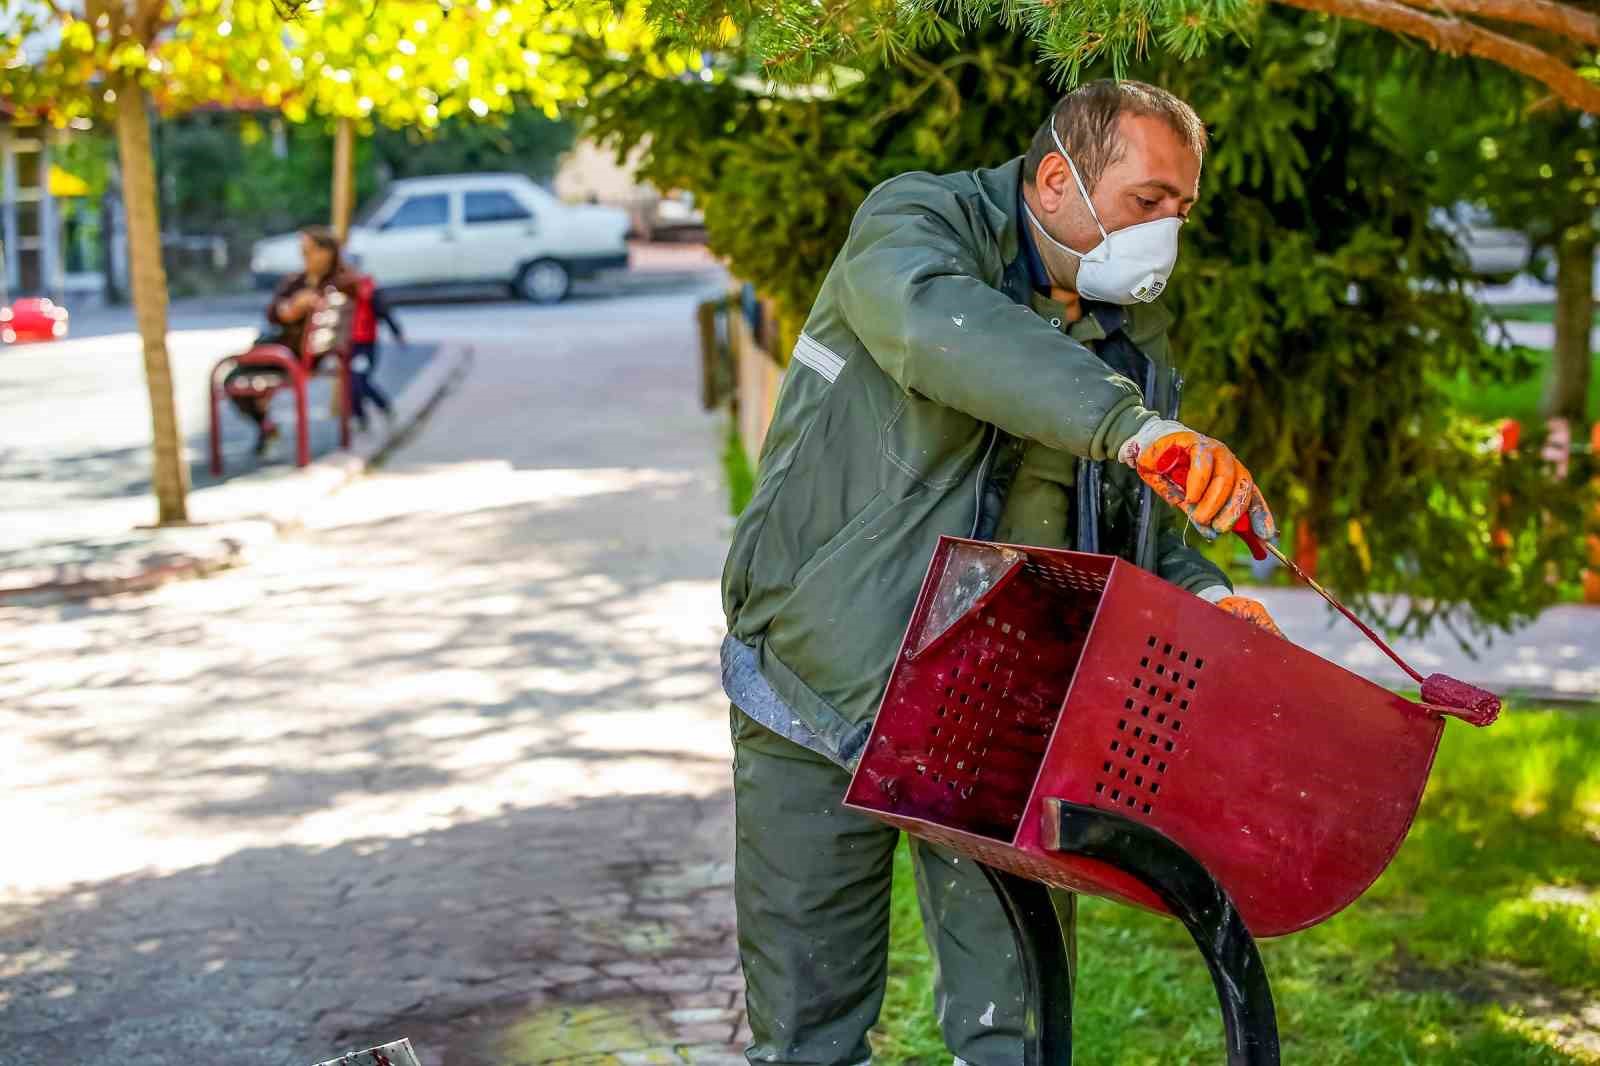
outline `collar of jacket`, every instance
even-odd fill
[[[1026,279],[1030,297],[1025,301],[1043,318],[1064,321],[1066,306],[1037,291],[1035,264],[1042,270],[1042,263],[1031,235],[1026,233],[1021,210],[1022,196],[1021,182],[1023,158],[1018,157],[996,168],[980,169],[974,172],[982,197],[986,219],[997,242],[1004,263],[1013,265],[1008,274],[1017,274]],[[1128,325],[1130,318],[1127,308],[1114,304],[1084,300],[1080,303],[1085,314],[1066,329],[1069,335],[1082,343],[1103,339]]]
[[[1020,252],[1018,192],[1021,180],[1023,158],[1019,156],[998,167],[973,171],[980,192],[986,220],[997,241],[1003,263],[1015,262]]]
[[[1061,328],[1073,339],[1085,344],[1106,339],[1129,324],[1130,316],[1126,308],[1113,304],[1082,300],[1080,306],[1084,313],[1075,321]],[[1066,305],[1043,294],[1035,292],[1029,296],[1028,304],[1032,310],[1043,318],[1053,323],[1065,321],[1068,310]]]

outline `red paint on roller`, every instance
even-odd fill
[[[1421,698],[1424,703],[1440,708],[1461,712],[1455,715],[1475,726],[1486,726],[1496,719],[1501,708],[1501,701],[1497,696],[1483,689],[1442,674],[1434,673],[1421,682]]]

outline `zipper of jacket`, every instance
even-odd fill
[[[982,518],[983,495],[989,464],[998,434],[997,428],[991,425],[987,429],[988,442],[978,468],[978,474],[975,484],[975,513],[968,539],[976,538]]]

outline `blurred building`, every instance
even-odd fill
[[[86,182],[61,167],[53,157],[67,135],[42,124],[18,125],[5,112],[0,112],[0,257],[0,288],[11,296],[47,296],[59,301],[88,294],[98,295],[105,287],[102,221],[104,213]]]
[[[51,134],[47,126],[16,126],[9,115],[0,115],[0,238],[4,251],[4,280],[11,295],[38,295],[62,297],[65,287],[60,225],[55,199],[49,187]]]
[[[554,194],[569,202],[588,202],[621,208],[630,214],[633,234],[644,239],[699,234],[702,221],[690,198],[669,190],[665,195],[652,184],[639,178],[638,169],[646,145],[636,145],[625,160],[619,161],[614,151],[582,138],[560,160],[553,183]]]

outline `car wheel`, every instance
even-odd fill
[[[555,304],[563,300],[568,294],[571,284],[571,275],[564,265],[552,259],[542,259],[525,266],[518,275],[515,285],[518,294],[528,301],[539,304]]]

